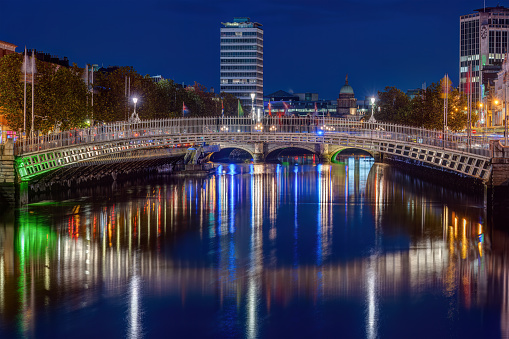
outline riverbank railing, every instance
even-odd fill
[[[267,116],[258,121],[247,117],[210,117],[146,120],[138,123],[118,122],[98,125],[88,128],[38,135],[24,139],[18,139],[15,146],[15,151],[17,155],[76,145],[89,144],[130,139],[133,143],[138,138],[173,136],[191,134],[203,135],[241,133],[292,134],[306,133],[324,137],[324,143],[329,136],[340,136],[350,138],[365,138],[406,143],[414,143],[480,155],[489,157],[489,138],[485,136],[474,136],[469,139],[466,134],[456,133],[449,131],[431,130],[379,122],[363,122],[341,118],[321,117],[285,117]]]

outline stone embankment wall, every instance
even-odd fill
[[[15,203],[15,184],[16,180],[15,169],[14,162],[15,164],[14,155],[14,145],[12,139],[8,139],[5,144],[0,144],[0,206],[4,207]]]
[[[505,186],[509,186],[509,146],[505,147],[497,140],[492,140],[490,146],[492,161],[492,168],[491,185],[495,187]]]
[[[12,139],[7,139],[6,143],[0,145],[0,184],[14,184],[16,179],[14,163],[15,162],[14,157],[14,145]]]

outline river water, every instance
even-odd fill
[[[388,338],[496,338],[509,336],[509,263],[506,248],[507,234],[487,222],[485,195],[460,193],[425,182],[384,164],[374,164],[372,158],[347,157],[337,164],[316,164],[308,156],[304,165],[288,159],[283,164],[223,164],[208,178],[179,178],[164,175],[111,185],[99,185],[66,192],[66,198],[53,198],[24,206],[17,211],[5,210],[0,217],[0,337],[72,338],[121,337],[132,338],[177,337],[291,338],[295,337]]]

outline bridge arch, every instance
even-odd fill
[[[368,148],[354,147],[334,147],[329,146],[329,156],[330,154],[329,160],[333,162],[335,161],[338,155],[342,152],[346,150],[350,150],[361,151],[366,153],[370,155],[374,158],[376,159],[380,158],[380,153],[372,150]]]
[[[269,144],[266,151],[265,158],[268,159],[285,150],[290,149],[299,149],[307,151],[309,151],[314,154],[319,155],[319,152],[314,144],[292,144],[288,145],[280,144]]]
[[[209,144],[213,145],[217,145],[220,147],[220,151],[227,149],[229,149],[236,150],[234,149],[242,150],[246,152],[253,158],[254,156],[254,147],[250,144],[245,144],[225,143],[216,143],[212,142]],[[219,152],[215,152],[211,155],[213,158],[214,154],[218,153]]]

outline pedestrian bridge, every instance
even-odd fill
[[[84,166],[99,161],[134,161],[138,159],[161,158],[179,155],[191,145],[217,145],[221,148],[239,148],[251,153],[255,162],[263,161],[271,152],[290,147],[297,147],[313,151],[324,161],[331,161],[341,150],[352,148],[367,151],[377,159],[389,156],[395,156],[413,163],[430,165],[487,182],[492,174],[492,152],[488,139],[479,137],[470,138],[456,133],[422,129],[384,123],[359,122],[346,119],[322,117],[266,117],[257,122],[249,118],[225,117],[206,117],[202,118],[185,118],[142,121],[138,123],[119,122],[39,136],[17,141],[14,146],[15,166],[19,179],[25,181],[47,172],[67,166]]]

